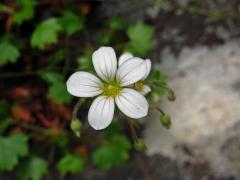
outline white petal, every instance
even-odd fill
[[[149,86],[145,85],[144,85],[142,90],[140,91],[139,92],[143,95],[145,95],[149,93],[150,91],[151,93],[151,88]]]
[[[117,105],[120,110],[126,115],[131,118],[137,119],[140,118],[144,117],[147,115],[149,106],[147,101],[145,97],[138,92],[132,89],[128,88],[124,88],[121,93],[121,95],[117,96],[115,99]]]
[[[134,56],[130,53],[126,52],[127,53],[122,54],[119,58],[118,64],[119,66],[126,61],[132,58]]]
[[[105,81],[109,81],[114,80],[117,69],[117,61],[115,51],[110,47],[101,47],[93,53],[93,55],[92,59],[95,70],[99,77]]]
[[[115,106],[114,104],[114,100],[112,97],[100,96],[93,101],[93,102],[89,110],[88,115],[88,119],[89,123],[94,129],[99,130],[106,128],[111,122],[113,118]]]
[[[130,60],[125,62],[119,67],[119,68],[116,75],[116,79],[120,81],[122,87],[125,86],[132,84],[142,79],[145,75],[147,70],[147,66],[144,60],[140,58],[134,57]]]
[[[147,66],[147,70],[145,75],[142,80],[145,80],[148,76],[150,74],[151,68],[151,63],[150,59],[146,59],[145,61]]]
[[[92,97],[100,94],[102,91],[101,89],[102,83],[97,77],[87,72],[85,72],[79,71],[81,72],[76,72],[70,76],[66,83],[68,92],[74,96],[81,97]]]

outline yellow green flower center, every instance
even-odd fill
[[[103,95],[110,97],[114,97],[119,95],[121,90],[120,84],[117,82],[110,82],[112,83],[108,83],[104,84],[103,89]]]
[[[136,89],[140,91],[143,90],[144,86],[144,85],[143,81],[139,80],[141,81],[136,82],[134,85]]]

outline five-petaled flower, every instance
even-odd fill
[[[93,53],[92,61],[96,72],[100,79],[91,73],[80,71],[71,75],[67,81],[67,89],[70,94],[79,97],[93,97],[98,96],[91,105],[88,114],[88,119],[89,123],[94,129],[99,130],[106,128],[111,122],[113,118],[115,107],[115,102],[120,111],[122,112],[127,116],[134,119],[138,119],[147,116],[149,106],[146,98],[141,94],[145,94],[150,91],[149,87],[143,84],[143,80],[145,80],[149,73],[151,68],[151,64],[150,60],[145,60],[135,57],[128,53],[123,54],[119,59],[118,65],[115,51],[110,47],[101,47]]]

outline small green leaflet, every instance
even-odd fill
[[[19,52],[18,48],[9,42],[5,41],[4,41],[0,43],[0,66],[10,62],[13,63],[15,63],[19,57],[20,56],[20,52]]]
[[[56,103],[68,103],[70,102],[72,98],[67,91],[66,84],[64,80],[64,76],[59,73],[53,72],[43,71],[38,75],[49,84],[48,97],[52,98]]]
[[[93,70],[92,58],[92,54],[90,53],[86,53],[85,55],[78,58],[79,69],[82,70],[89,71]]]
[[[124,133],[122,132],[123,130],[123,125],[119,123],[115,122],[112,122],[104,131],[103,133],[104,137],[104,138],[109,139],[109,138],[111,139],[114,135]]]
[[[33,18],[34,16],[34,7],[36,3],[35,0],[16,0],[16,3],[21,7],[20,10],[15,13],[13,17],[13,22],[17,24],[22,24],[23,21],[29,20]]]
[[[45,81],[49,83],[53,83],[51,84],[62,81],[64,80],[64,77],[59,73],[48,71],[43,71],[39,74],[41,78]]]
[[[19,162],[19,158],[22,157],[26,156],[28,153],[28,146],[27,141],[28,139],[26,135],[22,134],[17,134],[7,137],[0,137],[0,169],[3,170],[11,171],[18,163]]]
[[[154,29],[152,26],[146,25],[142,22],[138,22],[138,23],[128,27],[127,32],[129,39],[130,40],[127,45],[126,50],[127,51],[131,52],[136,55],[143,56],[147,53],[152,49],[153,45],[152,38],[153,40]]]
[[[57,82],[50,85],[48,93],[48,97],[52,98],[55,102],[60,104],[61,103],[69,103],[72,99],[72,95],[71,97],[67,91],[66,84],[65,82]]]
[[[32,47],[36,47],[40,49],[44,49],[46,45],[49,45],[57,43],[58,38],[58,34],[62,29],[62,27],[58,22],[57,18],[49,18],[40,23],[36,28],[33,33],[31,39],[31,43]]]
[[[72,154],[68,154],[64,156],[59,162],[57,166],[58,169],[61,175],[65,175],[67,173],[80,173],[84,170],[85,166],[85,164],[83,158],[80,156]]]
[[[47,161],[39,157],[33,156],[24,161],[24,162],[19,165],[18,169],[17,174],[20,178],[22,180],[30,180],[28,179],[35,180],[40,180],[44,177],[43,176],[47,174],[48,170],[48,166]]]
[[[106,25],[110,28],[114,30],[121,30],[125,28],[126,26],[126,25],[122,18],[120,17],[114,17],[110,19],[109,18],[106,22]]]
[[[84,19],[80,16],[71,11],[65,11],[63,14],[63,16],[59,18],[59,22],[61,25],[63,29],[63,31],[64,31],[69,35],[71,35],[83,29],[84,27]]]
[[[164,74],[159,70],[153,69],[150,74],[148,78],[148,80],[147,84],[151,84],[152,92],[151,91],[151,96],[152,100],[156,102],[157,101],[161,98],[161,96],[165,95],[166,91],[166,89],[162,87],[165,86],[167,82],[167,78],[165,74]]]
[[[56,66],[65,59],[65,51],[63,50],[57,50],[59,51],[55,52],[49,60],[48,67],[52,67]]]
[[[129,150],[131,149],[131,145],[128,139],[123,135],[114,135],[106,142],[101,145],[100,148],[99,148],[92,153],[92,157],[93,163],[99,167],[103,170],[107,170],[114,166],[118,166],[122,165],[128,160],[129,156]]]

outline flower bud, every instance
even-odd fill
[[[82,124],[78,119],[73,119],[71,122],[70,126],[72,131],[74,132],[77,137],[80,137],[80,135]]]
[[[165,114],[163,114],[160,118],[161,123],[165,128],[169,129],[171,125],[171,117],[169,115]]]
[[[147,149],[146,145],[145,144],[141,139],[137,139],[134,143],[134,146],[137,151],[143,151]]]
[[[175,101],[176,99],[176,97],[173,91],[171,90],[168,91],[168,96],[167,96],[169,101]]]

